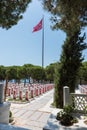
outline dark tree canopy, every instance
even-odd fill
[[[12,27],[14,25],[16,25],[19,20],[22,19],[23,16],[22,15],[26,10],[26,9],[28,5],[31,1],[32,0],[0,0],[0,27],[8,29]]]
[[[59,28],[66,32],[68,35],[68,33],[70,34],[74,31],[81,28],[82,27],[86,26],[87,24],[87,1],[85,0],[74,0],[76,1],[70,0],[44,0],[43,5],[44,3],[44,8],[49,11],[52,15],[51,19],[53,23],[53,24],[52,28],[55,29],[59,29]]]

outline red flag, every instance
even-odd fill
[[[33,27],[33,31],[31,32],[35,32],[38,31],[42,29],[42,18],[39,23],[35,26]]]

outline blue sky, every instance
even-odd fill
[[[44,15],[44,67],[46,67],[48,65],[57,61],[59,61],[63,44],[65,39],[65,33],[59,30],[60,31],[52,31],[50,27],[51,24],[50,19],[50,14],[43,10],[42,7],[41,3],[37,0],[33,0],[33,2],[29,4],[29,5],[26,11],[23,16],[24,16],[22,20],[19,21],[17,25],[13,26],[12,28],[8,30],[0,28],[0,65],[8,66],[17,65],[22,66],[20,65],[29,64],[37,65],[41,66],[42,64],[42,30],[38,31],[39,32],[32,33],[32,30],[35,25],[40,21],[43,15]],[[83,53],[83,55],[86,61],[87,61],[87,51],[86,49]],[[85,30],[87,34],[87,29],[85,29]]]

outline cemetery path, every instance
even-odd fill
[[[53,89],[51,90],[50,91],[46,93],[41,96],[35,97],[34,100],[30,101],[29,103],[23,104],[11,103],[11,108],[10,108],[13,114],[14,120],[15,120],[15,124],[13,125],[18,126],[20,126],[26,128],[28,128],[30,130],[42,130],[48,119],[50,115],[54,109],[55,108],[50,107],[50,106],[53,101],[53,94],[54,90]]]

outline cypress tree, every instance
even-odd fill
[[[51,19],[53,24],[52,29],[56,29],[56,30],[60,29],[64,31],[66,34],[66,39],[63,46],[62,47],[62,53],[60,59],[60,67],[58,68],[56,68],[55,79],[55,88],[54,97],[54,101],[56,105],[56,107],[63,107],[63,87],[67,85],[68,86],[70,87],[70,92],[74,92],[75,88],[76,79],[78,70],[80,66],[83,59],[84,59],[82,56],[82,51],[87,48],[87,44],[85,42],[84,44],[85,34],[82,37],[81,34],[81,29],[87,25],[87,1],[85,0],[76,0],[74,3],[73,0],[44,0],[44,8],[49,11],[52,15]]]

